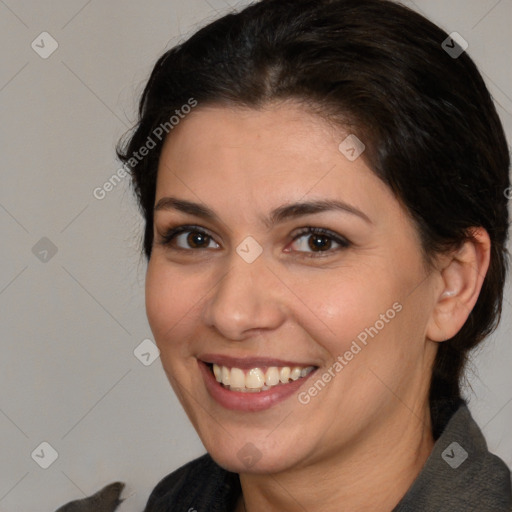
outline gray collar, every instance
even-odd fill
[[[436,440],[433,450],[420,473],[408,491],[392,512],[512,512],[511,474],[508,467],[500,458],[490,453],[482,433],[472,416],[465,402],[460,400],[457,408]]]

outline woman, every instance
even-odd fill
[[[264,0],[210,24],[159,58],[141,99],[139,125],[118,154],[132,173],[135,190],[145,219],[144,247],[148,262],[146,286],[147,315],[170,382],[208,453],[173,472],[159,483],[148,500],[146,511],[180,510],[199,511],[509,511],[512,504],[509,468],[490,452],[460,393],[466,355],[496,327],[500,317],[507,260],[509,157],[504,132],[488,92],[460,37],[452,37],[412,10],[385,0]]]

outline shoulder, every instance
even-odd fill
[[[185,464],[162,479],[153,490],[148,499],[144,512],[157,512],[178,509],[185,511],[218,510],[228,510],[238,496],[239,488],[239,480],[237,474],[229,472],[218,465],[208,453]]]
[[[457,400],[435,410],[433,416],[434,431],[439,434],[432,451],[422,470],[406,494],[392,512],[408,512],[413,510],[462,512],[510,512],[512,505],[511,475],[508,466],[497,456],[489,452],[485,438],[472,416],[465,401]]]

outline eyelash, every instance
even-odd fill
[[[294,251],[300,253],[309,258],[324,257],[340,250],[348,248],[351,244],[346,238],[342,237],[331,231],[323,228],[308,226],[303,228],[296,234],[292,240],[293,242],[305,235],[322,235],[335,242],[341,246],[337,249],[309,253],[302,251]],[[206,250],[206,248],[193,249],[195,248],[186,249],[171,246],[172,241],[180,234],[190,232],[195,232],[200,234],[213,240],[212,236],[198,226],[190,225],[182,225],[168,230],[161,238],[158,242],[162,246],[170,248],[176,251],[184,251],[188,252],[193,251]]]

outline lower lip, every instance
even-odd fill
[[[198,364],[204,379],[206,387],[210,395],[221,405],[227,409],[234,410],[255,412],[267,409],[284,400],[297,391],[316,371],[316,369],[309,373],[307,376],[288,383],[275,386],[267,390],[258,392],[247,392],[231,391],[225,388],[217,381],[208,365],[198,359]]]

